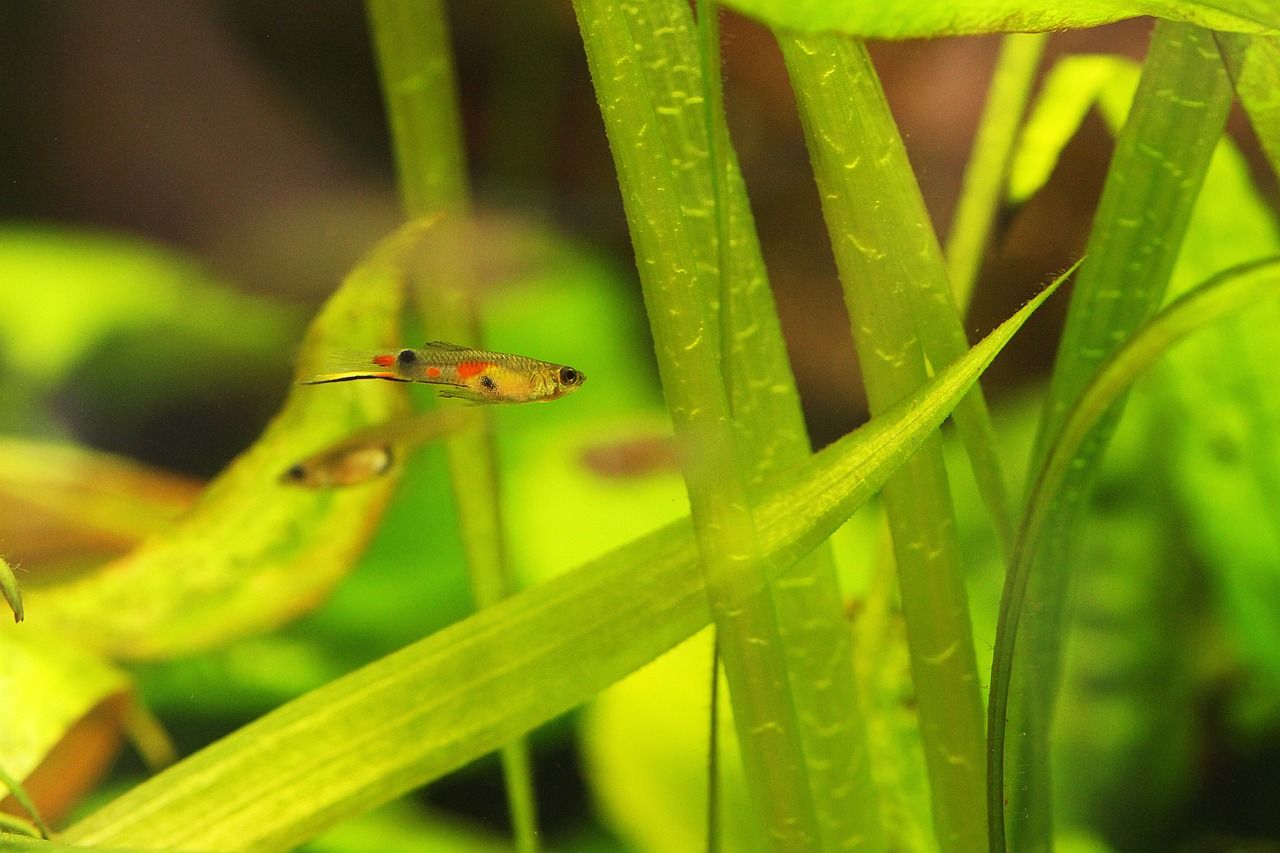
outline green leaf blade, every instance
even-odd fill
[[[358,429],[405,411],[404,391],[395,383],[349,383],[346,387],[296,386],[262,436],[209,485],[194,508],[165,533],[148,539],[137,550],[81,578],[32,591],[27,605],[38,608],[43,623],[112,658],[172,657],[277,625],[313,606],[347,572],[366,543],[396,483],[393,476],[354,490],[313,492],[280,483],[280,476],[292,460],[328,445]],[[323,307],[304,338],[295,372],[299,380],[319,372],[333,352],[394,344],[398,334],[406,262],[432,222],[418,220],[383,240],[366,256]]]
[[[926,38],[989,33],[1044,32],[1094,27],[1130,18],[1148,15],[1228,32],[1276,35],[1280,30],[1280,11],[1268,0],[1081,0],[1068,4],[1046,0],[963,0],[959,2],[918,2],[914,0],[886,0],[869,4],[854,0],[728,0],[725,4],[770,26],[811,34],[833,31],[863,38],[886,39]]]
[[[1232,94],[1211,34],[1188,24],[1156,24],[1152,45],[1130,116],[1117,145],[1070,306],[1033,457],[1035,477],[1080,394],[1102,363],[1160,303],[1169,280],[1191,212],[1226,117]],[[997,635],[988,718],[990,744],[988,777],[993,850],[1004,850],[1006,831],[1013,850],[1041,850],[1051,845],[1048,730],[1061,659],[1066,600],[1072,569],[1070,532],[1077,520],[1091,477],[1119,413],[1119,408],[1101,421],[1078,451],[1070,478],[1062,485],[1036,554],[1008,574]],[[1007,614],[1027,597],[1034,603],[1037,618],[1010,623]]]

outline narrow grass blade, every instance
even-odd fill
[[[921,350],[934,370],[951,362],[967,349],[967,338],[948,283],[945,262],[899,134],[865,47],[859,42],[838,36],[795,37],[782,35],[780,41],[796,95],[842,283],[872,409],[898,398],[918,382]],[[1012,510],[991,421],[980,387],[956,409],[954,418],[999,542],[1006,548],[1012,537]],[[876,340],[866,338],[869,328]]]
[[[1218,43],[1238,96],[1248,116],[1275,175],[1280,179],[1280,34],[1268,36],[1252,36],[1244,43],[1218,37]]]
[[[482,346],[480,324],[473,298],[476,277],[472,263],[473,244],[464,238],[469,207],[464,148],[446,15],[441,0],[369,0],[367,6],[390,123],[403,205],[410,217],[445,210],[458,218],[447,223],[428,256],[430,271],[414,281],[427,337]],[[490,415],[486,412],[475,418],[472,427],[453,434],[444,442],[472,589],[479,608],[487,607],[517,591],[507,558],[499,495],[500,475]],[[500,754],[517,844],[522,852],[538,849],[536,806],[528,745],[520,741],[504,746]]]
[[[1230,86],[1210,33],[1189,25],[1158,22],[1130,117],[1119,139],[1072,299],[1033,458],[1032,477],[1038,474],[1080,394],[1100,365],[1160,303],[1231,99]],[[1047,746],[1071,571],[1071,536],[1089,483],[1119,412],[1118,404],[1078,450],[1069,477],[1055,496],[1046,530],[1029,560],[1028,580],[1010,574],[1004,596],[1010,602],[1025,595],[1037,617],[998,630],[989,711],[991,747],[989,771],[992,849],[1004,850],[1006,830],[1012,850],[1047,850],[1051,842],[1050,783]],[[1008,741],[1006,731],[1018,732]]]
[[[575,2],[594,83],[599,91],[619,175],[664,392],[678,441],[701,563],[730,691],[747,781],[762,829],[779,849],[805,850],[818,843],[819,830],[775,607],[765,576],[755,522],[747,499],[745,466],[740,466],[727,389],[719,362],[719,317],[709,307],[718,290],[718,268],[700,269],[697,242],[705,236],[715,236],[715,196],[701,206],[714,228],[707,234],[686,226],[674,188],[671,159],[658,128],[662,118],[655,103],[673,96],[669,88],[646,88],[632,44],[645,38],[629,25],[644,19],[643,12],[628,20],[623,9],[605,0]],[[635,135],[623,135],[609,113],[611,84],[620,81],[632,89],[618,105],[638,118]],[[688,159],[691,168],[712,169],[705,130],[701,136],[702,155]],[[650,15],[661,15],[660,3],[650,3]],[[702,119],[704,111],[696,108],[692,117]]]
[[[849,313],[872,413],[881,412],[919,385],[927,375],[926,354],[936,367],[949,363],[963,348],[964,334],[951,297],[942,257],[900,139],[867,53],[861,43],[838,36],[781,36],[779,40],[796,95]],[[978,850],[986,843],[982,786],[983,718],[969,617],[949,489],[938,439],[933,439],[884,489],[893,537],[932,792],[936,833],[944,850]],[[1010,510],[985,404],[976,389],[954,414],[1001,542],[1011,540]]]
[[[30,819],[30,828],[35,830],[38,835],[46,839],[51,837],[52,833],[48,826],[42,818],[34,802],[19,781],[12,777],[0,764],[0,785],[4,786],[7,796],[12,797],[26,813]],[[0,826],[7,830],[11,828],[24,830],[28,828],[24,825],[9,827]],[[8,818],[12,816],[5,814],[0,814],[0,818]],[[0,839],[4,838],[5,832],[0,830]]]
[[[19,585],[11,567],[5,559],[0,556],[0,594],[9,606],[13,614],[15,622],[22,622],[24,618],[24,609]]]
[[[1226,31],[1274,35],[1280,31],[1280,10],[1269,0],[1077,0],[1069,5],[1053,0],[926,0],[882,0],[873,4],[854,0],[728,0],[725,4],[770,26],[812,34],[832,31],[865,38],[888,39],[921,38],[1003,32],[1040,32],[1093,27],[1120,20],[1147,15]]]
[[[367,425],[404,412],[404,390],[396,383],[353,383],[341,389],[295,386],[265,433],[210,484],[192,510],[162,534],[148,539],[131,553],[73,581],[29,591],[28,608],[40,612],[42,623],[110,657],[168,657],[205,648],[248,633],[269,629],[314,606],[354,564],[395,486],[394,476],[357,490],[308,492],[280,484],[279,477],[291,460]],[[431,226],[429,221],[412,222],[374,247],[322,308],[304,338],[296,367],[298,378],[315,374],[333,351],[395,343],[408,257]]]
[[[653,2],[608,9],[611,18],[584,19],[584,40],[595,67],[611,70],[595,79],[610,139],[614,139],[621,187],[628,201],[642,274],[649,262],[642,247],[655,241],[656,223],[668,223],[682,242],[707,304],[721,303],[725,310],[707,317],[708,349],[720,355],[737,446],[737,462],[747,486],[758,484],[767,474],[810,455],[809,444],[743,185],[715,98],[700,71],[705,62],[696,45],[689,10],[679,3]],[[852,659],[833,562],[825,545],[807,559],[788,584],[771,590],[811,788],[824,843],[831,848],[860,843],[873,850],[878,844],[878,812],[868,770],[866,743],[853,676]],[[721,139],[716,149],[724,158],[714,170],[709,162],[708,122]],[[646,130],[657,149],[649,161],[631,148]],[[589,10],[594,15],[606,9],[597,4]],[[593,39],[592,27],[599,27],[602,37]]]
[[[1280,259],[1271,259],[1229,271],[1176,300],[1145,324],[1103,365],[1072,408],[1033,484],[1001,607],[993,669],[990,709],[992,775],[997,781],[1003,776],[999,760],[1009,729],[1010,691],[1018,662],[1013,653],[1020,625],[1032,608],[1040,610],[1041,602],[1030,597],[1029,587],[1043,543],[1064,541],[1074,527],[1074,519],[1062,517],[1059,497],[1070,485],[1081,453],[1135,379],[1185,336],[1268,299],[1280,298]],[[1028,646],[1020,660],[1024,669],[1058,662],[1029,657],[1040,648]],[[1011,849],[1049,849],[1046,838],[1036,838],[1036,847],[1015,846]],[[1015,828],[1020,815],[1012,814]]]
[[[1047,39],[1046,34],[1009,34],[1003,39],[974,143],[964,174],[962,190],[945,248],[948,273],[960,316],[966,314],[1013,155],[1014,144]]]
[[[484,611],[283,706],[140,785],[66,831],[66,841],[83,844],[130,844],[167,848],[279,850],[295,846],[346,817],[363,812],[477,758],[576,705],[704,627],[711,617],[691,525],[687,518]],[[1024,321],[1052,291],[1051,286],[964,356],[898,405],[791,470],[772,475],[754,501],[766,566],[779,573],[819,545],[921,445]]]

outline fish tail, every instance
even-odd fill
[[[395,381],[412,381],[399,375],[395,370],[395,357],[393,353],[377,352],[357,352],[335,352],[326,358],[322,368],[324,372],[302,381],[301,384],[319,384],[366,379],[379,379]]]
[[[353,371],[347,372],[320,374],[306,380],[302,380],[300,384],[311,385],[350,381],[364,379],[378,379],[401,382],[409,382],[413,381],[391,372],[373,371]]]

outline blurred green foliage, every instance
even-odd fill
[[[274,475],[316,448],[401,408],[396,387],[329,387],[311,408],[285,401],[310,308],[244,291],[182,254],[134,238],[55,226],[5,225],[0,231],[0,420],[4,432],[112,453],[206,477],[225,469],[281,409],[303,413],[255,451],[253,476],[239,479],[237,505],[290,511],[270,552],[234,562],[219,580],[180,553],[154,562],[156,585],[122,583],[106,612],[63,609],[63,632],[48,630],[69,585],[155,550],[173,523],[139,487],[136,524],[64,563],[27,554],[37,508],[67,530],[102,534],[88,519],[110,463],[77,465],[86,494],[61,511],[23,497],[17,465],[0,473],[0,544],[27,598],[27,622],[0,628],[0,767],[37,787],[30,774],[91,710],[110,733],[97,757],[106,763],[121,737],[145,738],[130,709],[150,708],[186,756],[292,700],[460,621],[474,610],[442,451],[426,446],[387,480],[340,495],[281,492]],[[1280,301],[1270,299],[1177,347],[1131,398],[1073,534],[1077,575],[1053,733],[1055,842],[1061,851],[1201,849],[1276,843],[1280,777],[1272,769],[1280,736],[1280,387],[1274,380]],[[494,409],[510,560],[523,585],[534,588],[690,513],[644,318],[630,289],[633,272],[562,233],[524,224],[497,237],[518,261],[486,283],[480,307],[488,347],[578,364],[591,379],[580,393],[551,405]],[[706,749],[710,651],[704,633],[602,692],[585,709],[542,728],[533,736],[548,846],[568,850],[697,850],[706,836]],[[833,536],[885,834],[894,850],[938,850],[902,610],[879,503],[868,504]],[[380,849],[501,850],[506,835],[497,765],[485,758],[443,781],[323,832],[303,848],[319,852]],[[1020,205],[1042,189],[1094,105],[1114,132],[1123,124],[1139,67],[1116,56],[1067,56],[1050,69],[1020,140],[1006,197]],[[1280,254],[1280,229],[1239,149],[1220,140],[1172,273],[1169,300],[1231,266]],[[1005,565],[962,449],[948,433],[945,443],[981,682],[987,679]],[[943,18],[938,3],[877,18],[846,3],[826,7],[737,0],[769,24],[815,26],[823,13],[858,36],[1016,29],[1036,4],[1007,2],[1011,15]],[[749,809],[726,695],[721,691],[723,849],[768,849],[742,817]],[[993,402],[1001,465],[1021,483],[1037,426],[1038,388]],[[135,750],[127,752],[110,777],[71,782],[53,820],[63,826],[128,792],[148,772]],[[1271,33],[1279,24],[1269,3],[1168,2],[1156,4],[1173,17]],[[291,562],[276,586],[250,587],[253,570],[310,539],[345,542],[323,579],[305,580],[312,557]],[[367,346],[394,310],[357,298],[332,323],[322,345]],[[1074,27],[1127,14],[1123,4],[1095,3],[1034,20]],[[1249,116],[1268,116],[1270,61],[1247,76]],[[110,660],[143,647],[106,637],[108,625],[131,626],[160,659],[125,664]],[[190,552],[231,553],[246,525],[234,520]],[[234,587],[241,610],[219,609],[218,584]],[[1275,34],[1257,37],[1251,56],[1272,57]],[[194,512],[224,497],[229,479],[220,479]],[[366,549],[353,529],[380,516]],[[1257,129],[1266,151],[1277,137],[1269,124]],[[421,334],[408,330],[386,341],[413,344]],[[72,639],[78,633],[107,651],[99,655]],[[160,483],[162,473],[140,466],[134,474]],[[618,639],[604,632],[583,641],[606,646]],[[430,389],[409,390],[427,405]]]

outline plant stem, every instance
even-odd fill
[[[948,272],[960,316],[966,315],[1009,167],[1017,134],[1047,39],[1046,33],[1004,35],[971,154],[965,170],[962,189],[946,245]]]
[[[469,207],[464,148],[447,22],[441,0],[368,0],[368,11],[376,46],[405,210],[411,218],[443,209],[465,224]],[[485,413],[472,428],[459,431],[444,441],[471,584],[477,608],[489,607],[516,591],[504,545],[498,465],[491,420]],[[436,261],[428,284],[422,277],[416,280],[424,327],[431,338],[481,345],[480,323],[472,297],[474,276],[469,240],[448,248],[459,256]],[[502,747],[500,756],[517,847],[521,852],[538,850],[535,794],[527,743],[521,739]],[[465,225],[448,229],[450,236],[466,233]]]

